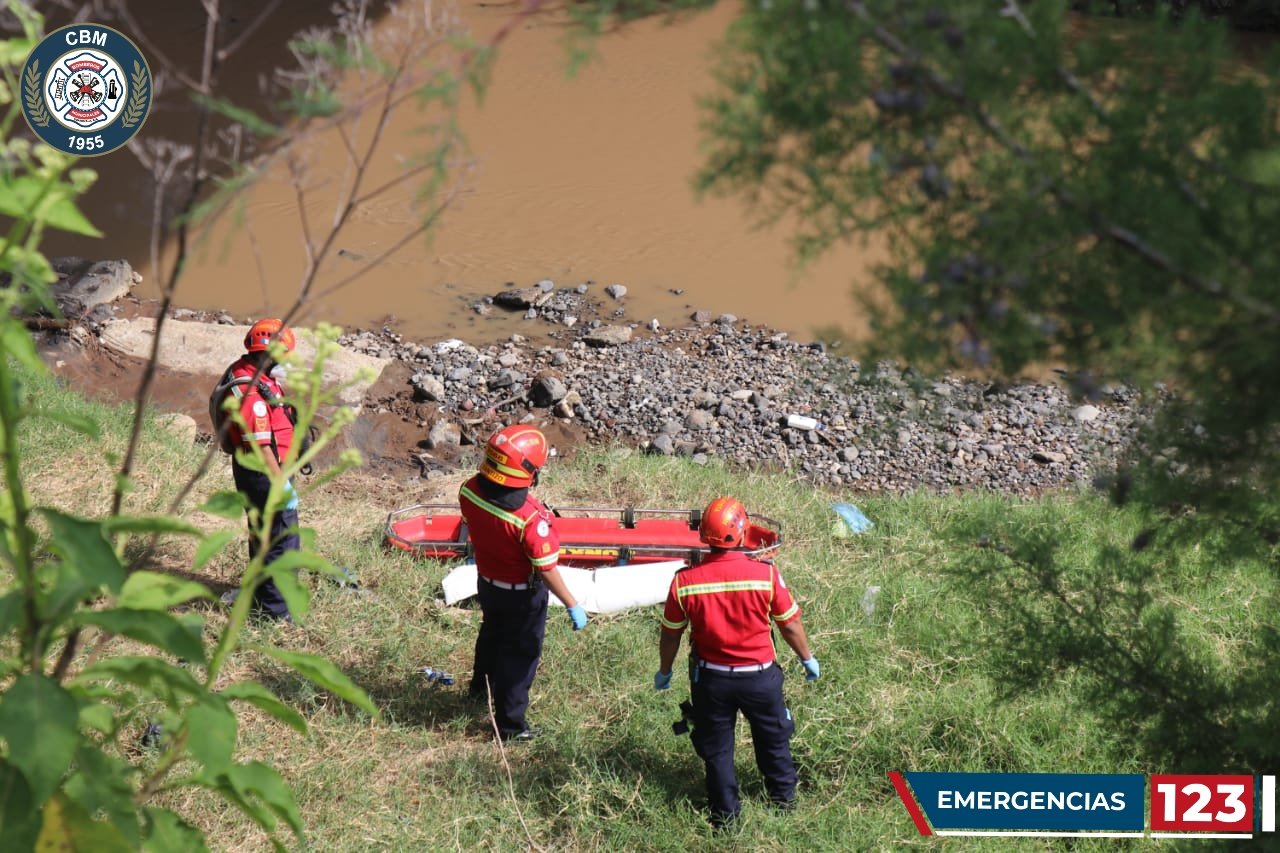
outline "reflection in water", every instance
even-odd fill
[[[597,296],[609,282],[627,285],[626,319],[681,325],[695,309],[726,312],[812,339],[820,327],[832,335],[864,332],[849,290],[870,280],[866,271],[880,252],[859,247],[833,251],[800,274],[791,269],[786,229],[753,230],[751,213],[739,199],[695,199],[690,184],[700,161],[696,97],[710,91],[711,48],[735,14],[736,4],[723,2],[714,10],[670,26],[644,21],[601,39],[597,57],[573,79],[567,79],[563,30],[545,18],[528,22],[503,43],[484,103],[466,102],[460,119],[475,162],[461,193],[429,240],[415,240],[357,283],[309,307],[307,320],[328,319],[349,327],[377,325],[392,315],[399,331],[419,341],[451,336],[490,341],[517,332],[540,337],[547,327],[513,318],[479,318],[469,306],[487,294],[549,278],[562,288],[595,281]],[[296,196],[284,173],[271,175],[246,193],[235,213],[212,228],[177,293],[177,304],[202,308],[226,307],[239,316],[282,310],[291,302],[305,263]],[[64,242],[49,248],[89,256],[126,256],[146,271],[147,217],[136,213],[143,200],[127,189],[140,183],[126,153],[96,161],[105,178],[90,202],[91,217],[108,235],[99,245]],[[321,291],[387,249],[419,215],[411,181],[359,208],[319,282]],[[185,56],[196,56],[201,36],[198,2],[133,1],[134,16],[157,44]],[[263,58],[282,63],[281,33],[310,22],[321,3],[287,0],[252,46],[259,67],[229,68],[223,76],[233,100],[253,94]],[[345,158],[337,139],[308,142],[307,215],[314,224],[330,218]],[[369,178],[369,186],[396,181],[421,143],[416,131],[426,119],[411,108],[394,113]],[[461,12],[478,36],[486,36],[508,19],[512,7],[471,2]],[[181,134],[189,113],[152,117],[142,134]],[[155,296],[153,273],[138,295]]]

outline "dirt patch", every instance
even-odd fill
[[[144,374],[146,360],[113,352],[99,344],[96,338],[88,337],[82,345],[67,334],[46,335],[40,348],[41,355],[57,377],[89,399],[108,404],[126,403],[135,400]],[[217,381],[218,373],[197,374],[180,371],[158,370],[151,389],[151,403],[156,410],[164,412],[181,412],[193,417],[201,431],[209,431],[207,402],[209,391]]]
[[[342,450],[354,446],[366,460],[361,472],[374,479],[389,478],[401,483],[418,477],[424,485],[476,465],[479,445],[499,426],[527,417],[530,410],[513,406],[500,412],[488,411],[462,421],[462,445],[429,447],[427,439],[430,428],[440,420],[459,421],[455,416],[440,412],[438,404],[414,401],[409,384],[412,368],[400,362],[391,362],[368,392],[361,415],[320,457],[320,467],[332,462]],[[111,406],[134,401],[146,367],[146,360],[112,351],[92,336],[57,332],[43,335],[39,352],[60,381],[91,399]],[[199,374],[159,367],[153,382],[150,399],[155,411],[184,413],[195,419],[200,437],[211,437],[207,408],[208,395],[222,371]],[[559,455],[568,459],[587,438],[581,429],[555,421],[540,426]]]

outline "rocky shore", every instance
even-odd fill
[[[1129,388],[1104,388],[1100,399],[1082,405],[1057,384],[996,385],[951,377],[929,378],[891,364],[864,365],[784,334],[699,310],[679,329],[626,319],[625,288],[614,285],[597,300],[586,287],[558,291],[550,281],[517,291],[506,291],[473,306],[480,316],[494,310],[523,311],[531,329],[500,344],[474,345],[458,340],[419,342],[406,340],[392,328],[353,331],[340,340],[346,349],[384,365],[380,380],[367,392],[350,440],[383,465],[399,465],[426,480],[451,473],[462,455],[501,422],[534,421],[547,428],[564,453],[580,442],[622,442],[653,453],[685,456],[700,464],[717,457],[733,465],[785,470],[818,485],[865,493],[978,489],[1030,495],[1083,482],[1115,464],[1146,414]],[[120,296],[83,314],[89,322],[79,328],[109,340],[113,316],[146,314],[143,304],[122,312]],[[231,327],[237,322],[228,313],[176,309],[171,315],[183,325],[202,321]]]
[[[737,465],[788,470],[816,484],[869,492],[945,491],[977,488],[1028,495],[1086,480],[1115,464],[1144,415],[1128,389],[1109,388],[1095,404],[1078,404],[1058,385],[1028,384],[1001,386],[952,378],[927,378],[886,363],[867,369],[847,357],[832,357],[819,345],[797,342],[784,333],[749,327],[726,316],[679,329],[651,331],[638,338],[630,326],[597,325],[555,345],[534,345],[521,337],[502,345],[477,347],[455,340],[431,344],[407,343],[393,333],[364,332],[346,337],[347,347],[389,355],[408,368],[412,396],[399,402],[403,416],[421,418],[428,450],[446,450],[457,443],[479,441],[496,421],[553,418],[577,425],[590,441],[621,441],[654,453],[683,455],[700,464],[715,456]]]

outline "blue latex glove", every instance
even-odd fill
[[[819,679],[820,675],[820,667],[817,658],[811,658],[806,660],[802,661],[806,674],[805,681],[815,681]]]
[[[283,508],[286,510],[296,510],[298,507],[298,494],[291,480],[287,480],[285,485],[284,492],[286,502]]]
[[[659,671],[654,676],[654,686],[655,690],[667,690],[670,686],[673,672],[668,672],[664,673]]]
[[[582,629],[588,624],[588,617],[584,608],[579,603],[566,609],[573,623],[573,630],[577,631]]]

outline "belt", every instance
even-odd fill
[[[763,663],[739,666],[729,666],[712,663],[699,660],[698,666],[709,670],[723,672],[758,672],[763,671],[769,668],[773,665],[772,661]]]
[[[501,581],[479,576],[480,579],[498,588],[506,590],[526,590],[530,588],[530,584],[526,583],[512,583]]]

